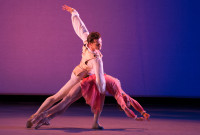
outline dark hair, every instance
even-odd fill
[[[93,43],[95,38],[96,39],[98,40],[101,36],[100,33],[96,32],[92,32],[88,35],[87,40],[88,43]]]

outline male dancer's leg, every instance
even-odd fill
[[[79,82],[80,82],[81,79],[83,75],[77,76],[74,75],[74,73],[72,73],[71,78],[57,93],[52,96],[48,97],[39,108],[28,120],[26,124],[27,129],[28,128],[31,128],[32,124],[32,122],[31,122],[34,117],[40,113],[48,109],[49,108],[55,103],[60,100],[67,95],[72,88],[74,86]]]
[[[98,121],[101,113],[104,105],[105,95],[106,94],[100,94],[101,98],[100,96],[101,100],[101,107],[100,111],[95,112],[94,115],[93,123],[92,128],[94,129],[98,129],[103,130],[104,128],[103,127],[99,125],[99,121]]]
[[[48,110],[41,113],[35,117],[32,121],[33,124],[38,122],[39,121],[41,121],[43,119],[46,117],[48,117],[48,121],[49,120],[64,112],[72,103],[76,101],[82,96],[81,91],[80,83],[79,83],[77,84],[76,84],[68,94],[57,104]],[[41,123],[42,122],[39,122],[40,123],[35,127],[38,128],[39,128]]]
[[[80,85],[78,84],[73,87],[73,88],[68,94],[67,96],[63,98],[63,100],[56,105],[51,108],[45,112],[42,113],[37,116],[33,121],[33,123],[37,123],[36,129],[40,128],[43,125],[49,125],[49,121],[58,115],[59,115],[65,111],[71,104],[77,100],[82,96],[81,89]],[[102,129],[104,128],[100,126],[98,122],[99,116],[100,118],[101,111],[94,114],[94,122],[92,128],[95,129]],[[102,110],[104,104],[103,99],[101,105],[102,103],[101,110]],[[105,96],[106,95],[102,94],[101,96],[104,100]]]
[[[40,107],[35,114],[38,114],[46,110],[53,105],[53,104],[61,99],[67,95],[72,88],[73,87],[79,82],[80,82],[81,78],[74,75],[74,73],[72,73],[71,78],[56,94],[52,96],[51,96],[44,101],[44,102]]]

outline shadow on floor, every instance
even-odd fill
[[[129,130],[133,131],[134,130],[140,132],[145,131],[143,130],[147,130],[148,129],[140,128],[119,128],[115,129],[117,128],[111,128],[113,129],[109,128],[111,129],[98,130],[86,128],[80,128],[72,127],[68,127],[56,128],[58,127],[52,128],[43,128],[45,127],[38,129],[36,130],[59,130],[70,133],[79,133],[84,132],[99,131],[116,131],[121,132],[119,131],[125,132],[123,131]]]

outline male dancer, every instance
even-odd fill
[[[101,104],[103,108],[103,104],[105,96],[105,82],[103,66],[102,55],[100,51],[102,46],[102,42],[101,35],[97,32],[93,32],[89,34],[89,33],[85,25],[79,16],[78,12],[74,9],[64,4],[63,9],[71,13],[72,24],[74,29],[76,33],[82,40],[84,44],[82,48],[82,58],[80,64],[76,66],[72,73],[71,78],[56,94],[47,98],[40,107],[28,120],[26,124],[26,128],[31,128],[33,124],[32,121],[36,116],[42,112],[43,112],[50,108],[53,104],[62,99],[71,91],[72,91],[74,86],[79,83],[81,79],[87,76],[94,74],[97,76],[96,79],[96,84],[100,93],[101,93],[100,98],[101,96]],[[97,117],[99,117],[100,113],[99,114],[98,112]]]

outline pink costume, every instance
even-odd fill
[[[125,112],[127,116],[133,118],[137,118],[137,114],[136,116],[133,111],[130,109],[128,108],[132,105],[134,108],[136,110],[142,114],[145,112],[141,105],[135,100],[125,93],[121,88],[120,81],[117,79],[109,75],[105,74],[106,86],[106,90],[113,96],[114,96],[118,103]],[[96,79],[95,75],[92,75],[88,77],[83,79],[81,83],[81,86],[82,94],[86,101],[86,103],[90,105],[93,113],[100,112],[102,109],[100,99],[101,101],[99,90],[98,92],[97,87],[95,83],[95,79]]]

